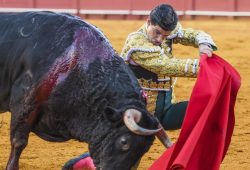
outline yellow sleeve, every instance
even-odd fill
[[[155,73],[158,75],[163,75],[171,77],[197,77],[197,73],[199,69],[199,60],[197,59],[183,59],[169,58],[164,54],[160,54],[156,52],[145,52],[140,51],[132,53],[131,57],[135,63],[146,69]]]
[[[177,59],[172,57],[171,53],[165,53],[165,50],[159,46],[155,46],[150,42],[149,42],[143,34],[133,34],[128,37],[128,38],[125,43],[125,45],[122,51],[121,56],[126,60],[124,61],[128,61],[131,59],[137,64],[146,69],[155,73],[160,77],[164,76],[185,77],[196,77],[199,69],[199,60],[197,59]]]
[[[213,50],[217,50],[217,47],[213,40],[211,36],[203,31],[199,30],[195,30],[191,28],[182,28],[181,24],[179,23],[178,22],[176,29],[172,31],[170,36],[167,38],[173,40],[173,43],[179,43],[183,45],[189,46],[198,47],[198,45],[203,43],[205,44],[209,44],[212,48]]]

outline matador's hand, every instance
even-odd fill
[[[199,49],[200,55],[205,54],[207,54],[208,57],[212,57],[213,50],[210,46],[209,48],[209,45],[205,44],[199,44]]]

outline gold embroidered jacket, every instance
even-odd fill
[[[179,43],[187,46],[191,46],[198,47],[199,44],[204,43],[209,44],[215,51],[217,48],[210,35],[209,35],[202,31],[194,30],[190,28],[184,30],[179,22],[174,30],[173,30],[168,38],[162,42],[161,46],[156,46],[152,44],[149,40],[147,36],[147,24],[145,24],[137,31],[129,34],[121,54],[125,61],[132,65],[139,66],[157,75],[158,80],[156,81],[141,79],[138,80],[143,89],[147,91],[149,96],[148,101],[148,107],[149,111],[154,112],[157,95],[158,91],[168,91],[173,84],[173,77],[196,77],[199,69],[199,59],[180,59],[174,58],[171,52],[172,48],[172,43]]]

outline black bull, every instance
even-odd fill
[[[162,136],[163,132],[156,119],[147,112],[140,88],[135,77],[120,57],[116,53],[104,35],[95,27],[76,17],[65,14],[57,14],[50,12],[27,12],[18,14],[10,13],[0,14],[0,108],[0,112],[11,111],[11,126],[10,130],[11,152],[6,169],[11,170],[18,169],[19,159],[22,151],[27,144],[29,133],[33,132],[43,139],[50,141],[66,141],[70,139],[75,139],[89,144],[89,149],[97,169],[110,170],[126,170],[131,168],[150,147],[154,139],[154,135]]]

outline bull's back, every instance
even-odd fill
[[[23,13],[4,13],[0,14],[0,80],[0,111],[5,111],[9,110],[9,102],[13,86],[22,87],[17,83],[22,83],[21,79],[29,74],[30,78],[29,85],[32,85],[39,81],[47,72],[57,58],[62,56],[63,52],[72,44],[75,32],[78,28],[88,26],[83,22],[79,21],[73,17],[66,14],[57,14],[50,12],[27,12]]]

